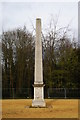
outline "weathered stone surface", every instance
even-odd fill
[[[36,19],[36,34],[35,49],[35,78],[33,88],[34,86],[34,100],[32,102],[32,107],[45,107],[46,105],[44,99],[44,91],[43,76],[43,72],[42,57],[42,48],[41,33],[41,19],[37,18],[39,19]]]
[[[45,101],[41,99],[42,100],[33,100],[32,103],[32,107],[45,107],[46,106]]]
[[[41,34],[41,19],[37,18],[39,19],[36,19],[36,35],[35,48],[35,79],[34,84],[40,83],[43,84],[43,73],[42,60],[42,47]]]

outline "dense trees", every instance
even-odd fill
[[[2,80],[3,88],[9,88],[9,92],[13,93],[11,92],[13,89],[11,88],[15,88],[16,92],[16,94],[21,91],[21,88],[28,88],[32,87],[32,83],[34,78],[33,76],[34,74],[34,70],[33,72],[34,68],[34,38],[31,33],[30,33],[24,29],[20,30],[22,29],[18,29],[14,31],[12,31],[4,32],[2,36],[2,46],[3,64],[2,62],[3,66],[2,68],[3,78]]]
[[[22,89],[27,88],[27,90],[25,91],[31,95],[32,95],[33,89],[32,85],[34,80],[34,54],[35,46],[34,44],[35,40],[35,36],[33,36],[33,34],[28,31],[27,30],[25,26],[23,29],[18,29],[11,31],[3,32],[2,37],[2,80],[3,94],[5,90],[4,88],[9,88],[8,93],[11,96],[13,96],[14,92],[12,88],[16,89],[15,90],[16,95],[17,97],[17,94],[21,93]],[[50,27],[50,28],[46,34],[42,37],[43,43],[43,71],[44,75],[45,89],[54,87],[55,88],[79,88],[80,86],[79,82],[80,76],[80,48],[76,47],[78,46],[73,46],[74,43],[72,42],[66,33],[68,33],[67,29],[66,28],[62,34],[62,29],[57,30],[57,28],[54,29]],[[31,91],[28,89],[29,88],[31,88]]]

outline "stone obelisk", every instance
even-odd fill
[[[45,107],[46,103],[45,105],[44,96],[44,91],[43,76],[43,72],[42,57],[42,48],[41,33],[41,20],[42,19],[38,18],[36,20],[36,33],[35,48],[35,74],[34,78],[35,76],[34,82],[34,86],[33,84],[34,88],[34,98],[32,102],[32,106],[35,107]]]

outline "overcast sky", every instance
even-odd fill
[[[41,18],[42,22],[42,28],[45,29],[45,26],[46,28],[50,20],[50,16],[53,16],[55,20],[57,15],[58,16],[59,14],[58,25],[59,27],[63,27],[68,25],[69,23],[70,25],[70,26],[73,31],[73,32],[77,33],[78,29],[78,3],[76,2],[43,2],[45,3],[37,2],[2,2],[1,4],[2,10],[1,8],[2,14],[2,28],[5,32],[5,30],[9,30],[19,27],[24,27],[22,26],[26,25],[27,29],[32,30],[32,22],[35,27],[36,18]],[[0,31],[1,33],[1,28]]]

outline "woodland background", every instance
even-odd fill
[[[73,34],[70,33],[69,24],[68,26],[63,28],[58,28],[56,22],[54,25],[52,21],[50,21],[50,25],[44,33],[42,30],[42,37],[43,65],[43,77],[45,85],[45,98],[47,95],[47,89],[50,88],[74,88],[72,89],[80,88],[80,81],[79,83],[80,77],[80,48],[76,39]],[[32,97],[33,95],[33,88],[32,84],[34,83],[34,74],[35,46],[35,34],[34,34],[28,30],[27,29],[25,25],[23,28],[18,28],[16,29],[3,32],[1,36],[2,40],[2,62],[1,60],[2,68],[2,90],[3,92],[2,97],[5,98],[13,96],[14,93],[12,92],[15,92],[16,96],[21,96],[24,90]],[[35,31],[35,29],[33,28],[34,30],[32,31]],[[72,38],[71,36],[72,34]]]

